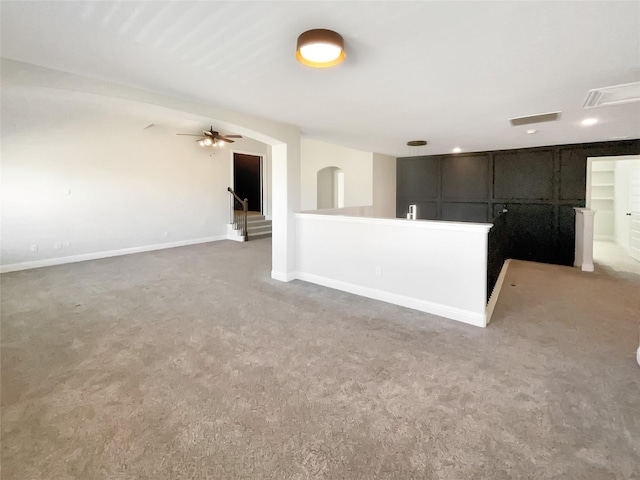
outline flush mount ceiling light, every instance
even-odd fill
[[[456,147],[452,149],[453,153],[459,153],[463,150],[459,147]]]
[[[532,135],[537,133],[537,130],[535,129],[528,129],[530,130],[526,130],[526,132],[528,135]]]
[[[407,142],[407,146],[415,147],[418,146],[423,146],[427,145],[427,141],[423,140],[412,140],[414,141],[409,141]]]
[[[344,45],[344,41],[341,35],[333,31],[324,29],[314,29],[305,32],[300,35],[297,40],[296,59],[304,65],[316,68],[325,68],[334,66],[340,64],[345,58]]]

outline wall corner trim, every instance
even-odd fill
[[[281,272],[273,270],[271,272],[271,278],[282,282],[289,282],[291,281],[299,278],[298,273],[299,272]]]
[[[135,247],[83,254],[61,257],[4,265],[0,265],[0,273],[6,273],[24,270],[79,262],[132,254],[185,246],[218,241],[228,239],[225,234],[220,236],[204,237],[193,239]]]

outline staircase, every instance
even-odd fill
[[[266,220],[264,216],[259,212],[253,212],[248,210],[249,201],[246,197],[243,201],[230,186],[226,189],[229,192],[230,208],[229,224],[227,226],[227,238],[231,240],[243,242],[252,239],[256,239],[270,237],[272,233],[272,224],[271,220]]]
[[[247,218],[247,227],[249,240],[261,238],[270,237],[272,233],[272,220],[266,220],[264,216],[258,213],[254,214],[250,211]]]
[[[272,233],[272,220],[266,220],[265,217],[257,212],[248,212],[247,219],[247,224],[248,240],[253,240],[263,238],[270,237]],[[234,229],[234,224],[228,224],[228,239],[242,242],[245,241],[240,229]]]

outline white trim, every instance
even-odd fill
[[[504,263],[501,269],[500,273],[487,304],[486,311],[486,323],[489,324],[502,287],[504,282],[511,259],[507,259]]]
[[[0,266],[0,273],[5,273],[17,271],[45,267],[105,258],[165,249],[192,245],[217,241],[226,240],[228,236],[212,236],[180,241],[136,247],[113,250],[61,257],[25,262]]]
[[[234,229],[232,224],[227,224],[227,234],[225,238],[228,240],[239,242],[244,242],[245,240],[244,236],[241,236],[239,231]]]
[[[345,223],[360,223],[392,226],[397,227],[418,228],[434,230],[460,231],[475,232],[488,232],[494,224],[463,222],[422,220],[414,220],[365,217],[319,214],[321,213],[296,213],[295,216],[297,220],[331,221]]]
[[[280,272],[273,270],[272,269],[271,274],[271,278],[280,281],[285,282],[289,282],[298,278],[299,278],[298,273],[296,272]]]
[[[444,317],[479,327],[486,327],[486,315],[483,313],[478,313],[428,301],[418,299],[384,291],[337,280],[313,274],[298,272],[296,278],[312,283],[366,297]]]

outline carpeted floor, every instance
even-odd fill
[[[44,479],[432,479],[640,479],[640,369],[635,360],[640,320],[640,283],[599,270],[589,275],[573,268],[513,261],[489,328],[483,329],[297,281],[286,284],[270,280],[270,239],[246,243],[219,242],[2,275],[2,480]]]

